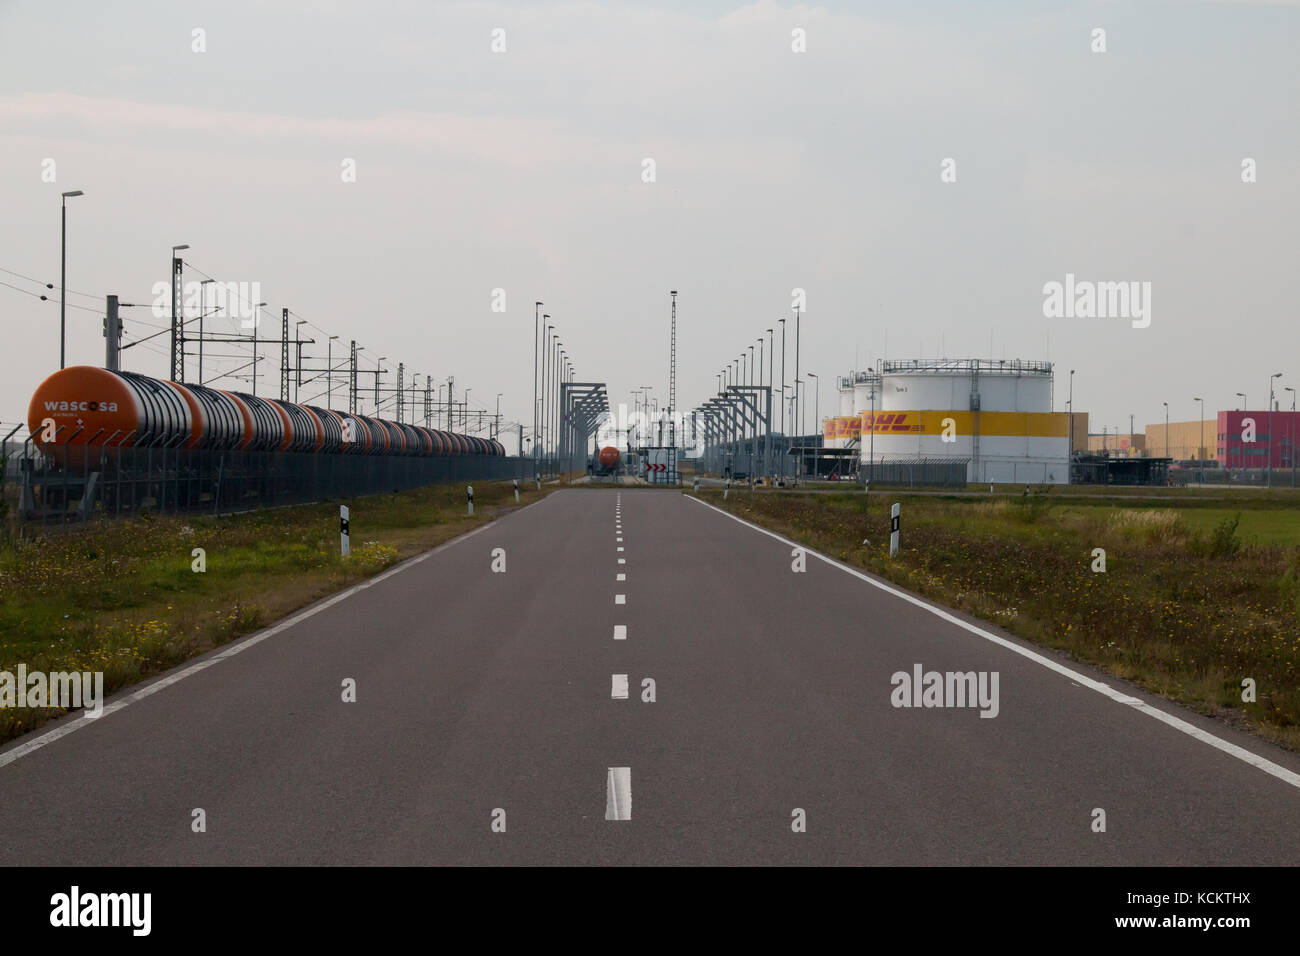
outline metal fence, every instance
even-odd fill
[[[19,481],[18,514],[25,523],[59,524],[109,516],[126,516],[143,512],[219,514],[345,497],[398,491],[436,483],[533,477],[534,464],[528,458],[469,455],[432,457],[200,450],[158,447],[95,447],[63,464],[40,453],[29,441],[17,448],[7,442],[4,455],[17,463]]]
[[[867,479],[873,486],[892,485],[919,487],[964,488],[967,483],[969,459],[937,458],[920,458],[911,460],[892,460],[861,463],[858,480]]]

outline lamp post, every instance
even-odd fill
[[[204,335],[204,320],[206,312],[206,285],[213,283],[215,280],[205,279],[200,282],[200,307],[198,379],[198,384],[203,385],[203,373],[204,361],[203,357]]]
[[[1069,397],[1067,403],[1069,418],[1069,457],[1072,462],[1074,450],[1073,437],[1073,424],[1074,426],[1072,397],[1073,389],[1073,379],[1076,370],[1071,369],[1069,375]]]
[[[332,342],[338,338],[338,335],[333,335],[328,337],[327,346],[327,410],[332,410]]]
[[[767,477],[772,477],[772,380],[773,382],[772,371],[776,366],[776,351],[772,345],[772,329],[767,329],[767,336],[767,431],[767,441],[763,441],[763,459],[766,464]],[[758,341],[762,341],[761,335]]]
[[[822,432],[819,414],[820,384],[819,378],[815,373],[807,372],[807,377],[818,380],[815,383],[815,427],[819,436],[823,433]],[[819,477],[819,455],[814,460],[814,477]],[[820,448],[821,437],[818,438],[819,443],[818,448]]]
[[[1200,485],[1204,486],[1204,460],[1205,456],[1204,435],[1204,403],[1202,398],[1194,397],[1193,400],[1200,403],[1200,444],[1197,457],[1200,461]]]
[[[1244,453],[1244,449],[1239,439],[1239,462],[1241,467],[1245,468]],[[1246,410],[1246,396],[1244,392],[1240,392],[1235,394],[1242,399],[1242,406],[1240,410],[1244,413]]]
[[[1170,447],[1169,426],[1169,406],[1167,401],[1162,403],[1165,409],[1165,429],[1163,437],[1164,457],[1172,458]],[[1132,437],[1130,433],[1130,446]]]
[[[255,307],[255,317],[253,331],[253,351],[252,374],[252,395],[256,398],[257,370],[257,351],[258,337],[260,325],[260,308],[266,306],[267,302],[260,302]]]
[[[1280,377],[1283,373],[1279,372],[1269,376],[1269,440],[1267,458],[1266,487],[1271,488],[1271,474],[1273,469],[1274,427],[1273,409],[1274,405],[1274,380]]]
[[[60,308],[60,369],[65,368],[66,350],[66,220],[66,199],[84,196],[84,192],[80,190],[73,190],[61,193],[61,285]]]
[[[467,387],[465,390],[465,395],[462,407],[461,425],[463,430],[468,430],[468,423],[467,421],[469,396],[472,389]]]
[[[1292,413],[1290,433],[1289,452],[1292,474],[1292,486],[1294,489],[1296,482],[1296,463],[1295,430],[1296,394],[1296,389],[1292,387],[1284,387],[1284,390],[1292,393]]]
[[[499,439],[500,407],[500,399],[504,393],[497,393],[496,400],[496,409],[495,420],[492,432],[492,436],[494,440]]]
[[[786,320],[783,316],[779,321],[781,326],[782,334],[782,385],[780,389],[781,399],[781,427],[783,444],[789,445],[786,433],[785,389],[786,377],[785,361],[786,357],[786,343],[785,326]],[[784,478],[786,454],[782,453],[780,460],[780,470],[782,479]]]
[[[536,453],[538,429],[539,392],[538,365],[540,357],[540,328],[539,324],[540,318],[539,314],[540,308],[544,303],[540,301],[535,301],[535,340],[534,363],[534,387],[533,410],[533,457],[536,462]]]

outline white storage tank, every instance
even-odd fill
[[[968,459],[968,481],[979,483],[1069,483],[1069,415],[1053,411],[1053,366],[1045,361],[963,359],[890,361],[881,362],[879,406],[874,417],[865,412],[861,431],[862,461],[880,461],[946,458]]]

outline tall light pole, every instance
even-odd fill
[[[1073,389],[1073,379],[1076,370],[1071,369],[1069,373],[1069,397],[1067,403],[1069,418],[1069,459],[1072,461],[1074,449],[1073,440],[1073,424],[1074,426],[1072,397]]]
[[[817,434],[821,436],[823,431],[821,427],[819,412],[820,384],[819,378],[815,373],[807,372],[809,378],[816,379],[815,386],[815,426],[817,430]],[[819,469],[817,466],[820,456],[814,460],[814,477],[818,477]],[[821,439],[819,436],[819,447]]]
[[[497,393],[496,398],[496,408],[495,421],[491,433],[494,440],[499,439],[500,407],[500,399],[504,393]]]
[[[781,421],[782,441],[788,448],[788,438],[786,432],[785,386],[786,380],[786,370],[785,366],[786,354],[786,343],[785,326],[786,320],[783,316],[779,321],[781,326],[782,334],[782,384],[780,389],[781,401]],[[780,459],[780,469],[782,480],[784,477],[786,455],[782,453]]]
[[[799,343],[800,339],[800,309],[796,306],[796,341],[795,378],[794,413],[792,424],[799,430],[802,441],[803,424],[801,412],[802,407],[799,401],[800,355]]]
[[[60,370],[66,366],[66,233],[66,199],[84,196],[84,192],[80,190],[73,190],[61,193],[61,285],[60,308]]]
[[[1205,450],[1204,441],[1204,403],[1202,398],[1194,397],[1193,400],[1200,403],[1200,446],[1197,457],[1200,461],[1200,484],[1204,486],[1204,454]]]
[[[769,366],[767,380],[769,390],[766,408],[769,419],[767,423],[767,430],[765,446],[766,473],[770,479],[773,471],[772,450],[772,425],[770,412],[772,407],[771,396],[771,391],[774,381],[774,368],[773,327],[766,330],[768,337],[768,358]]]
[[[327,347],[327,410],[332,410],[332,342],[340,337],[337,335],[328,336]]]
[[[1273,463],[1274,437],[1273,429],[1274,423],[1273,413],[1274,403],[1274,381],[1284,373],[1279,372],[1270,376],[1269,383],[1269,441],[1267,459],[1266,486],[1271,488],[1271,476]]]
[[[1292,387],[1284,387],[1284,390],[1292,393],[1292,416],[1291,420],[1289,454],[1290,454],[1292,475],[1292,486],[1294,489],[1296,482],[1296,463],[1295,430],[1296,394],[1296,389]]]
[[[1240,441],[1239,442],[1239,457],[1240,467],[1245,468],[1244,449]],[[1246,396],[1244,392],[1240,392],[1235,394],[1242,399],[1242,406],[1241,410],[1244,414],[1246,410]]]
[[[267,302],[260,302],[255,307],[255,318],[253,330],[252,394],[256,398],[257,372],[257,348],[260,325],[260,308],[266,306]]]
[[[215,280],[205,279],[200,282],[200,310],[198,370],[198,384],[203,385],[203,374],[204,360],[203,356],[204,338],[204,322],[206,311],[206,285],[213,283]]]
[[[178,344],[184,340],[178,325],[179,320],[177,307],[178,289],[178,278],[183,268],[181,261],[177,256],[177,252],[189,249],[188,243],[171,246],[171,317],[169,371],[169,378],[176,380],[183,378],[183,364],[178,362]],[[254,353],[254,381],[256,373],[256,357]]]
[[[539,314],[540,308],[544,303],[540,301],[535,301],[535,340],[534,363],[533,435],[533,456],[536,463],[537,451],[538,425],[538,413],[540,405],[538,367],[540,356],[540,337]]]
[[[1169,430],[1169,406],[1167,401],[1162,403],[1165,409],[1165,429],[1163,439],[1165,457],[1172,461]],[[1132,445],[1132,426],[1131,424],[1129,440],[1131,451]]]

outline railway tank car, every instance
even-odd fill
[[[145,447],[425,457],[463,455],[506,456],[500,442],[371,417],[259,397],[210,387],[161,380],[130,372],[117,372],[91,366],[73,366],[53,373],[38,386],[28,407],[28,425],[35,444],[47,455],[69,459],[84,457],[87,449],[99,446]]]

